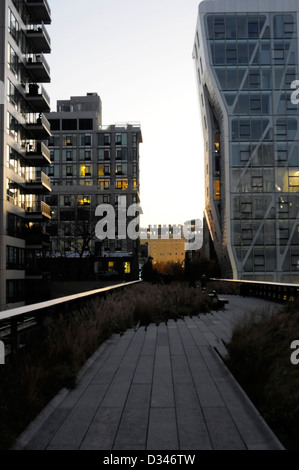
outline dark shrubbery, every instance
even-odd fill
[[[292,449],[299,450],[299,366],[293,365],[290,359],[292,353],[291,344],[293,340],[299,339],[299,302],[288,305],[278,313],[269,314],[258,312],[254,313],[243,322],[235,327],[231,341],[227,346],[230,358],[227,364],[231,371],[270,426],[286,447]]]

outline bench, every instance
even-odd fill
[[[218,297],[218,294],[213,289],[212,293],[210,293],[208,294],[210,298],[211,298],[213,303],[214,303],[220,308],[225,308],[225,304],[227,304],[229,303],[228,299]]]

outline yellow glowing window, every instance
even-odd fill
[[[88,165],[83,165],[85,164],[81,165],[80,166],[80,175],[81,177],[90,176],[91,174],[91,167]]]
[[[216,180],[215,183],[215,197],[218,201],[220,198],[220,180]]]
[[[133,190],[136,190],[137,188],[137,180],[135,179],[133,179]]]
[[[104,190],[109,189],[110,184],[110,180],[108,179],[99,179],[98,182],[98,189],[100,190]]]
[[[105,172],[105,166],[103,165],[98,165],[98,176],[104,176]]]
[[[129,262],[125,262],[124,265],[124,273],[126,274],[130,274],[131,270],[131,263]]]
[[[126,190],[128,187],[128,179],[120,179],[122,180],[117,180],[116,183],[116,187],[117,189]]]
[[[78,205],[89,205],[90,203],[90,197],[88,196],[79,196],[77,201],[78,203]]]
[[[108,271],[111,271],[109,272],[113,271],[114,267],[114,262],[110,261],[108,263]]]

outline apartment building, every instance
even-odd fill
[[[45,57],[51,50],[51,42],[45,25],[51,24],[51,13],[47,0],[2,0],[0,5],[0,186],[2,190],[0,198],[0,310],[30,303],[40,298],[47,275],[37,268],[37,259],[41,259],[49,246],[49,239],[44,229],[44,222],[50,219],[50,208],[43,200],[43,196],[51,192],[50,180],[43,169],[50,164],[50,153],[44,142],[50,135],[50,125],[44,114],[50,109],[49,98],[42,84],[50,82],[50,70]]]
[[[292,99],[295,83],[299,79],[298,60],[298,35],[299,5],[297,0],[207,0],[200,3],[193,51],[204,137],[205,203],[205,219],[224,276],[240,279],[299,283],[299,123],[298,104]]]
[[[138,240],[134,240],[120,232],[119,221],[125,219],[126,226],[135,216],[120,213],[139,201],[139,145],[142,141],[140,124],[130,123],[107,125],[102,125],[102,103],[98,93],[87,93],[86,96],[74,96],[67,100],[57,101],[57,108],[55,112],[51,112],[46,115],[51,125],[52,135],[48,142],[52,164],[47,170],[47,175],[51,178],[52,192],[45,200],[52,208],[51,221],[47,226],[47,231],[51,236],[51,259],[64,258],[71,265],[75,259],[89,259],[94,265],[94,273],[98,278],[113,276],[129,278],[138,276]],[[97,236],[95,229],[100,218],[96,216],[96,208],[101,205],[109,205],[115,213],[115,236],[101,240]],[[69,276],[73,273],[69,269],[63,276]]]

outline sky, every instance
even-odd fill
[[[55,112],[57,100],[68,99],[72,96],[84,96],[89,92],[97,92],[102,99],[103,125],[128,122],[140,123],[143,141],[140,147],[140,194],[142,211],[141,226],[164,224],[182,224],[189,219],[202,218],[204,205],[203,154],[202,132],[194,63],[192,56],[199,0],[83,0],[48,0],[52,15],[52,24],[47,26],[51,39],[52,52],[46,57],[51,69],[51,84],[45,85],[51,99],[51,110]]]

